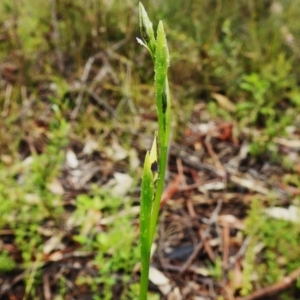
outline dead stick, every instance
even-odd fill
[[[300,276],[300,268],[294,271],[289,275],[285,277],[280,281],[270,286],[260,289],[256,291],[250,295],[243,297],[236,298],[236,300],[250,300],[265,299],[265,297],[270,297],[275,295],[285,290],[291,286]]]
[[[214,223],[215,223],[219,213],[221,209],[222,202],[223,201],[219,200],[217,205],[211,216],[210,221],[209,219],[208,225],[205,231],[204,232],[203,237],[204,239],[200,241],[194,250],[192,254],[186,262],[182,267],[179,273],[181,274],[185,273],[197,256],[201,250],[204,245],[205,240],[208,236],[211,228]]]

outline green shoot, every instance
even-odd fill
[[[140,44],[147,48],[153,60],[155,76],[156,96],[156,100],[158,119],[158,131],[155,135],[154,141],[150,152],[147,152],[144,164],[144,168],[142,178],[141,205],[140,220],[140,241],[142,270],[140,288],[140,300],[146,300],[147,298],[151,246],[154,238],[164,184],[167,161],[167,157],[170,133],[171,116],[170,107],[170,97],[168,80],[167,76],[167,72],[169,64],[169,53],[166,38],[162,21],[159,22],[157,32],[156,39],[154,33],[152,23],[148,17],[147,13],[142,4],[139,2],[140,26],[142,40],[137,39]],[[158,169],[158,173],[152,170],[157,163]]]

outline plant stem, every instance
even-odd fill
[[[170,97],[167,73],[169,62],[169,53],[166,38],[162,21],[159,21],[156,40],[153,30],[152,24],[142,4],[139,4],[140,16],[140,23],[141,33],[143,40],[138,39],[138,42],[149,50],[154,63],[156,94],[156,101],[158,117],[158,130],[151,151],[146,154],[142,179],[141,202],[140,223],[141,263],[140,300],[147,300],[151,247],[154,239],[164,185],[167,162],[168,150],[170,131]],[[154,163],[158,163],[158,173],[151,169]]]
[[[155,198],[154,200],[152,212],[150,223],[150,245],[152,245],[156,229],[157,222],[159,213],[161,198],[163,192],[165,177],[165,173],[167,161],[168,147],[162,146],[161,147],[161,151],[159,155],[159,167],[157,183]]]
[[[158,166],[158,176],[155,197],[152,210],[150,224],[149,229],[150,227],[150,245],[153,243],[159,212],[162,194],[163,193],[165,178],[166,169],[167,169],[168,152],[170,133],[170,97],[168,79],[167,75],[165,80],[166,94],[166,100],[167,104],[166,111],[160,116],[158,116],[159,125],[158,138],[159,143]],[[166,121],[166,128],[164,128],[164,117]],[[161,105],[159,101],[157,105]]]
[[[151,248],[155,234],[157,221],[159,213],[161,198],[163,191],[164,185],[165,173],[167,161],[168,147],[162,146],[160,154],[158,159],[159,161],[159,169],[157,183],[156,192],[152,210],[149,229],[150,231],[149,235],[150,241],[149,246],[149,251],[146,255],[142,255],[142,267],[141,271],[140,290],[140,295],[139,300],[147,300],[148,285],[149,279],[150,256]]]
[[[145,255],[142,259],[141,277],[140,282],[140,291],[139,300],[147,300],[148,287],[149,277],[150,259],[150,254],[149,252],[147,256]]]

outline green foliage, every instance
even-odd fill
[[[1,251],[0,254],[0,274],[3,273],[11,271],[16,267],[16,264],[14,260],[9,256],[7,252],[3,251]]]
[[[273,127],[275,133],[279,129],[281,124],[285,121],[281,114],[283,103],[282,104],[283,99],[287,98],[289,92],[295,85],[294,78],[291,72],[292,66],[292,61],[287,59],[284,54],[281,53],[276,60],[271,65],[267,64],[260,74],[254,73],[248,75],[244,75],[241,80],[240,87],[243,90],[247,92],[244,102],[238,104],[237,109],[237,116],[242,120],[244,124],[257,124],[269,128]],[[279,122],[279,126],[275,124]]]
[[[38,257],[42,250],[43,244],[43,238],[39,231],[41,224],[46,219],[58,220],[62,214],[62,204],[60,196],[54,195],[49,189],[49,185],[52,181],[59,173],[64,156],[64,150],[67,140],[67,135],[69,127],[60,114],[59,109],[54,107],[53,109],[56,115],[50,125],[51,130],[48,135],[48,144],[45,149],[44,153],[32,155],[22,162],[19,162],[11,167],[0,165],[0,224],[0,228],[9,227],[14,230],[15,240],[16,245],[21,253],[24,268],[31,268],[34,257]],[[32,274],[28,274],[25,279],[28,286],[32,287],[35,284],[31,281],[38,279],[38,270]],[[13,266],[8,258],[9,266]]]
[[[213,115],[238,120],[241,130],[246,126],[254,126],[260,129],[258,134],[254,131],[249,134],[252,141],[251,153],[257,155],[269,150],[269,146],[274,136],[284,135],[286,128],[292,124],[299,110],[299,71],[296,66],[299,55],[297,48],[299,28],[295,29],[296,14],[300,9],[295,2],[278,1],[273,3],[252,2],[220,1],[214,6],[210,3],[204,2],[196,4],[192,1],[177,1],[171,8],[169,4],[163,5],[163,16],[168,18],[170,46],[173,50],[172,65],[172,74],[176,74],[171,80],[179,85],[184,81],[184,87],[178,97],[182,107],[187,97],[187,86],[190,92],[199,95],[203,99],[209,101],[211,93],[217,91],[227,96],[236,107],[235,112],[229,112],[214,103],[209,105],[209,110]],[[190,15],[193,22],[182,20],[181,13]]]
[[[214,263],[208,262],[209,269],[210,271],[210,275],[215,278],[217,279],[215,280],[221,281],[222,279],[223,274],[222,261],[221,257],[216,257],[216,259]]]
[[[299,247],[300,239],[300,227],[288,221],[275,219],[264,216],[264,208],[257,198],[252,203],[246,223],[246,234],[250,236],[251,240],[247,249],[244,261],[243,270],[243,277],[244,281],[241,293],[245,295],[249,294],[257,283],[260,286],[268,286],[275,283],[296,269],[300,267],[300,251]],[[258,251],[258,248],[263,249]]]
[[[75,221],[79,227],[79,234],[74,237],[82,246],[82,250],[91,251],[96,254],[91,264],[99,270],[98,276],[92,278],[81,277],[76,280],[80,284],[90,284],[95,294],[94,299],[113,299],[113,289],[117,283],[126,286],[133,268],[139,259],[139,248],[134,246],[138,234],[132,229],[132,222],[129,216],[118,216],[120,208],[125,210],[129,209],[131,205],[131,201],[126,201],[122,198],[114,197],[108,192],[95,187],[90,195],[80,195],[77,199],[77,207],[73,216]],[[106,231],[99,230],[96,226],[100,218],[113,218],[113,220],[106,225]],[[128,293],[125,289],[124,296]],[[104,213],[100,217],[100,211]]]

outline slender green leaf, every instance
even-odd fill
[[[152,168],[153,164],[157,163],[157,149],[156,138],[155,138],[152,146],[151,151],[146,153],[142,178],[141,204],[140,209],[140,239],[141,259],[142,267],[141,290],[141,299],[146,299],[147,292],[148,288],[148,276],[150,261],[150,257],[151,245],[149,225],[151,221],[152,204],[154,197],[154,188],[155,176],[153,175]]]

